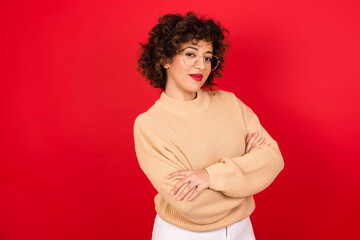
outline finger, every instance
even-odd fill
[[[258,140],[259,132],[255,132],[252,136],[252,139],[254,139],[253,143],[251,144],[253,144]],[[250,138],[250,140],[251,140],[251,139]]]
[[[249,152],[250,148],[251,149],[253,142],[254,144],[255,138],[252,137],[249,141],[246,147],[246,152]]]
[[[170,179],[176,176],[189,176],[191,173],[191,171],[184,171],[180,170],[175,172],[169,174],[169,175],[165,178]]]
[[[252,133],[249,133],[247,136],[245,141],[248,142],[250,139],[252,135]]]
[[[184,188],[178,197],[178,198],[176,199],[181,201],[190,191],[196,187],[196,184],[191,182],[188,186]]]
[[[258,142],[257,141],[254,145],[254,147],[257,147],[264,143],[265,137],[261,137]]]
[[[248,134],[245,141],[246,141],[246,147],[245,151],[247,154],[249,146],[249,141],[253,135],[253,133],[248,133]]]
[[[203,188],[199,186],[197,186],[195,190],[187,199],[187,201],[191,201],[195,199],[205,188]]]
[[[186,178],[179,180],[175,185],[171,192],[174,195],[176,195],[179,189],[184,185],[190,182],[191,182],[191,178],[190,177],[186,177]]]
[[[255,132],[251,138],[250,139],[247,145],[247,152],[249,152],[251,148],[252,148],[254,143],[259,135],[259,132]]]

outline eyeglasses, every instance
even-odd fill
[[[185,50],[185,53],[183,53],[183,57],[184,63],[188,66],[194,66],[199,61],[200,57],[200,55],[194,51]],[[216,56],[214,55],[209,54],[209,56],[203,56],[203,61],[206,69],[213,71],[217,68],[220,62]]]

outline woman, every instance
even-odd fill
[[[136,154],[141,168],[158,192],[154,199],[156,212],[152,240],[197,239],[255,239],[249,215],[253,212],[255,207],[253,195],[265,189],[276,177],[283,168],[283,159],[277,144],[262,126],[254,112],[231,92],[212,89],[214,77],[220,77],[224,61],[223,56],[229,45],[224,40],[224,29],[213,21],[199,18],[190,12],[186,15],[168,14],[159,18],[159,23],[151,30],[148,43],[141,45],[141,52],[137,67],[151,85],[164,91],[152,107],[137,117],[134,124],[134,137]],[[205,91],[205,86],[211,90]]]

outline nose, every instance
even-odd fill
[[[207,68],[205,66],[204,58],[199,56],[198,59],[195,64],[195,67],[199,69],[203,69]]]

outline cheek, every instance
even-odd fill
[[[204,76],[205,82],[207,80],[210,75],[210,71],[205,73],[205,78]]]
[[[186,71],[188,68],[185,64],[182,59],[178,58],[177,58],[173,60],[173,65],[177,72],[181,74],[181,73]]]

